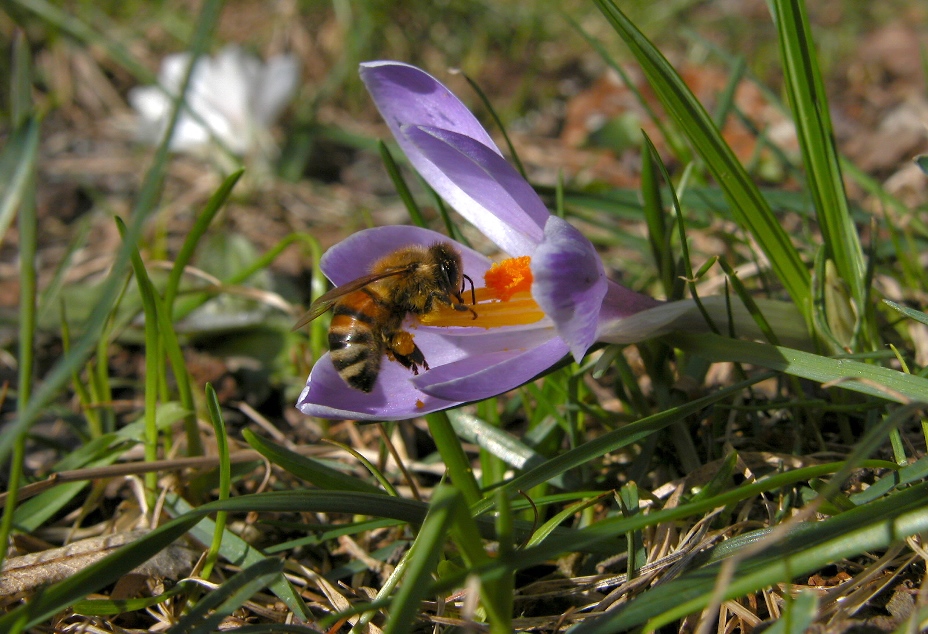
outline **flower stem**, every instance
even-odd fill
[[[472,506],[483,498],[473,472],[470,463],[452,426],[450,420],[445,412],[437,412],[426,416],[426,420],[431,434],[450,476],[452,484],[461,491],[468,505]]]

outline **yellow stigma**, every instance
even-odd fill
[[[468,303],[471,294],[466,290],[463,295],[466,304],[476,312],[477,318],[469,311],[456,310],[449,306],[443,306],[419,318],[422,324],[433,326],[450,326],[491,328],[535,323],[544,317],[544,313],[531,296],[532,278],[529,255],[516,258],[510,258],[494,264],[484,275],[485,287],[475,288],[476,304],[472,306]]]

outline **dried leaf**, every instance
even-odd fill
[[[8,596],[28,591],[63,579],[98,561],[124,545],[136,540],[146,534],[148,530],[137,530],[81,540],[62,547],[7,559],[0,575],[0,596]],[[195,552],[178,541],[135,569],[132,574],[177,579],[189,573],[196,558]]]

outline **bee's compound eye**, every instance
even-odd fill
[[[446,285],[450,286],[454,285],[454,281],[456,278],[456,268],[453,262],[446,261],[441,263],[440,267],[443,279]]]
[[[462,272],[460,257],[457,253],[450,245],[440,243],[432,247],[434,256],[440,272],[440,280],[447,288],[456,288]]]

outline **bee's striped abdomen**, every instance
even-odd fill
[[[335,304],[328,335],[330,354],[334,365],[340,376],[352,387],[367,393],[372,391],[379,373],[382,358],[384,354],[384,341],[381,330],[385,321],[389,321],[391,317],[389,308],[367,289],[363,289],[345,296]]]

